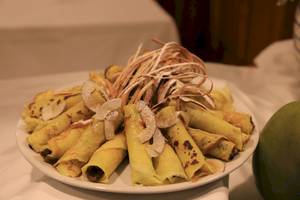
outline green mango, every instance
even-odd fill
[[[290,103],[284,106],[275,113],[267,123],[261,133],[259,143],[254,153],[253,160],[253,170],[255,177],[257,187],[265,200],[300,200],[300,101]]]

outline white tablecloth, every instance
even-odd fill
[[[171,199],[226,200],[228,195],[225,180],[209,185],[204,188],[198,188],[191,190],[172,194],[148,196],[132,196],[116,195],[89,191],[80,189],[62,184],[45,176],[31,166],[19,153],[16,146],[14,133],[16,128],[16,124],[22,109],[22,105],[26,102],[36,93],[49,87],[54,88],[76,80],[83,80],[87,78],[87,72],[74,72],[65,74],[49,75],[26,78],[16,78],[5,80],[0,80],[0,92],[1,96],[0,107],[2,115],[0,115],[0,131],[1,135],[0,146],[0,199],[12,200],[28,199],[35,200],[42,199],[67,200],[90,199],[139,199],[143,198],[152,199]],[[291,41],[284,41],[270,46],[258,56],[256,60],[257,68],[243,68],[220,64],[208,63],[208,70],[210,75],[215,77],[224,79],[229,81],[242,90],[247,93],[254,104],[250,108],[255,114],[261,128],[270,116],[280,107],[287,102],[300,98],[300,64],[295,60],[293,46]],[[255,187],[251,167],[251,162],[250,160],[239,169],[230,175],[229,183],[230,193],[230,199],[235,200],[239,199],[250,200],[261,199]]]
[[[103,68],[113,63],[121,64],[126,62],[128,57],[134,53],[140,43],[153,38],[158,38],[163,41],[178,41],[178,37],[176,28],[170,16],[153,0],[36,0],[0,0],[0,78],[6,78],[75,71],[96,69]],[[153,45],[146,42],[146,47],[150,47]]]

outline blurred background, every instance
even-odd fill
[[[205,60],[240,65],[252,65],[255,56],[268,45],[276,41],[292,37],[293,33],[293,27],[295,11],[297,6],[297,1],[291,1],[282,6],[278,6],[276,0],[191,0],[158,0],[159,4],[174,18],[180,34],[180,39],[183,45],[196,54]]]
[[[102,69],[111,64],[118,64],[125,65],[128,59],[136,50],[140,43],[144,43],[144,48],[148,50],[158,46],[151,42],[151,38],[156,38],[164,42],[174,41],[179,42],[185,47],[206,61],[216,62],[241,66],[253,66],[253,58],[267,46],[275,41],[287,38],[292,38],[294,19],[297,1],[278,0],[131,0],[36,0],[0,0],[0,79],[64,72]],[[289,1],[281,6],[276,5],[281,1]]]

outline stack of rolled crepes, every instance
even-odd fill
[[[163,121],[170,125],[160,129],[165,138],[165,143],[163,149],[157,157],[148,153],[147,144],[140,141],[139,136],[145,128],[141,113],[136,104],[130,104],[123,106],[120,112],[124,113],[124,117],[115,130],[117,134],[111,139],[106,139],[104,122],[92,117],[94,112],[86,107],[80,95],[80,87],[76,87],[57,93],[49,91],[37,95],[33,102],[27,106],[23,114],[23,118],[27,126],[27,130],[30,134],[27,139],[29,146],[44,157],[45,161],[53,165],[61,175],[72,177],[84,176],[88,181],[105,183],[109,183],[109,178],[128,154],[133,184],[140,184],[145,186],[166,184],[180,182],[215,173],[222,170],[222,162],[212,162],[212,158],[224,161],[230,161],[238,152],[243,150],[244,145],[249,138],[254,127],[248,114],[240,113],[233,110],[232,101],[224,97],[219,97],[224,90],[214,90],[214,93],[220,93],[213,99],[221,109],[217,110],[206,110],[189,103],[184,104],[180,112],[185,113],[185,117],[179,114],[175,107],[171,103],[156,111],[156,123],[159,124]],[[55,117],[47,120],[35,116],[42,116],[43,107],[52,102],[58,103],[65,101],[64,111]],[[106,100],[96,91],[93,95],[99,104],[103,104]]]
[[[93,182],[110,183],[110,177],[128,155],[131,172],[132,183],[146,186],[150,186],[175,183],[185,181],[196,180],[200,177],[224,171],[224,162],[230,161],[237,154],[243,150],[254,128],[250,115],[235,111],[232,98],[228,88],[218,89],[205,89],[200,85],[206,80],[206,76],[202,61],[177,44],[169,43],[158,50],[140,55],[136,54],[125,68],[113,65],[107,68],[104,73],[91,73],[89,80],[78,86],[57,92],[51,90],[38,94],[31,103],[26,106],[22,115],[28,134],[27,140],[29,147],[38,153],[62,175],[70,177],[77,177],[82,176],[85,180]]]

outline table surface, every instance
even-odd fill
[[[87,78],[87,72],[74,72],[62,74],[0,80],[0,91],[1,95],[0,108],[2,112],[0,119],[1,128],[0,129],[1,136],[0,145],[0,176],[2,181],[0,183],[0,199],[68,199],[125,199],[124,196],[101,193],[101,197],[98,192],[87,191],[62,184],[45,176],[31,166],[21,155],[17,149],[15,139],[16,124],[23,106],[36,93],[50,87],[54,88],[69,82],[73,82],[75,78],[79,80],[83,80]],[[209,75],[219,78],[227,80],[246,93],[253,102],[253,106],[250,107],[258,121],[261,128],[273,113],[279,108],[286,103],[300,98],[300,90],[298,89],[300,85],[300,64],[296,61],[292,41],[283,41],[272,45],[262,52],[255,60],[257,67],[248,68],[212,63],[207,63]],[[235,200],[241,199],[248,200],[261,200],[254,184],[254,180],[251,167],[251,159],[240,168],[231,174],[229,179],[230,199]],[[219,194],[220,199],[227,199],[227,188],[223,186],[227,184],[223,180],[201,189],[198,188],[184,192],[164,196],[151,196],[162,199],[206,199],[204,200],[215,199],[211,197]],[[214,195],[209,194],[213,191]]]

